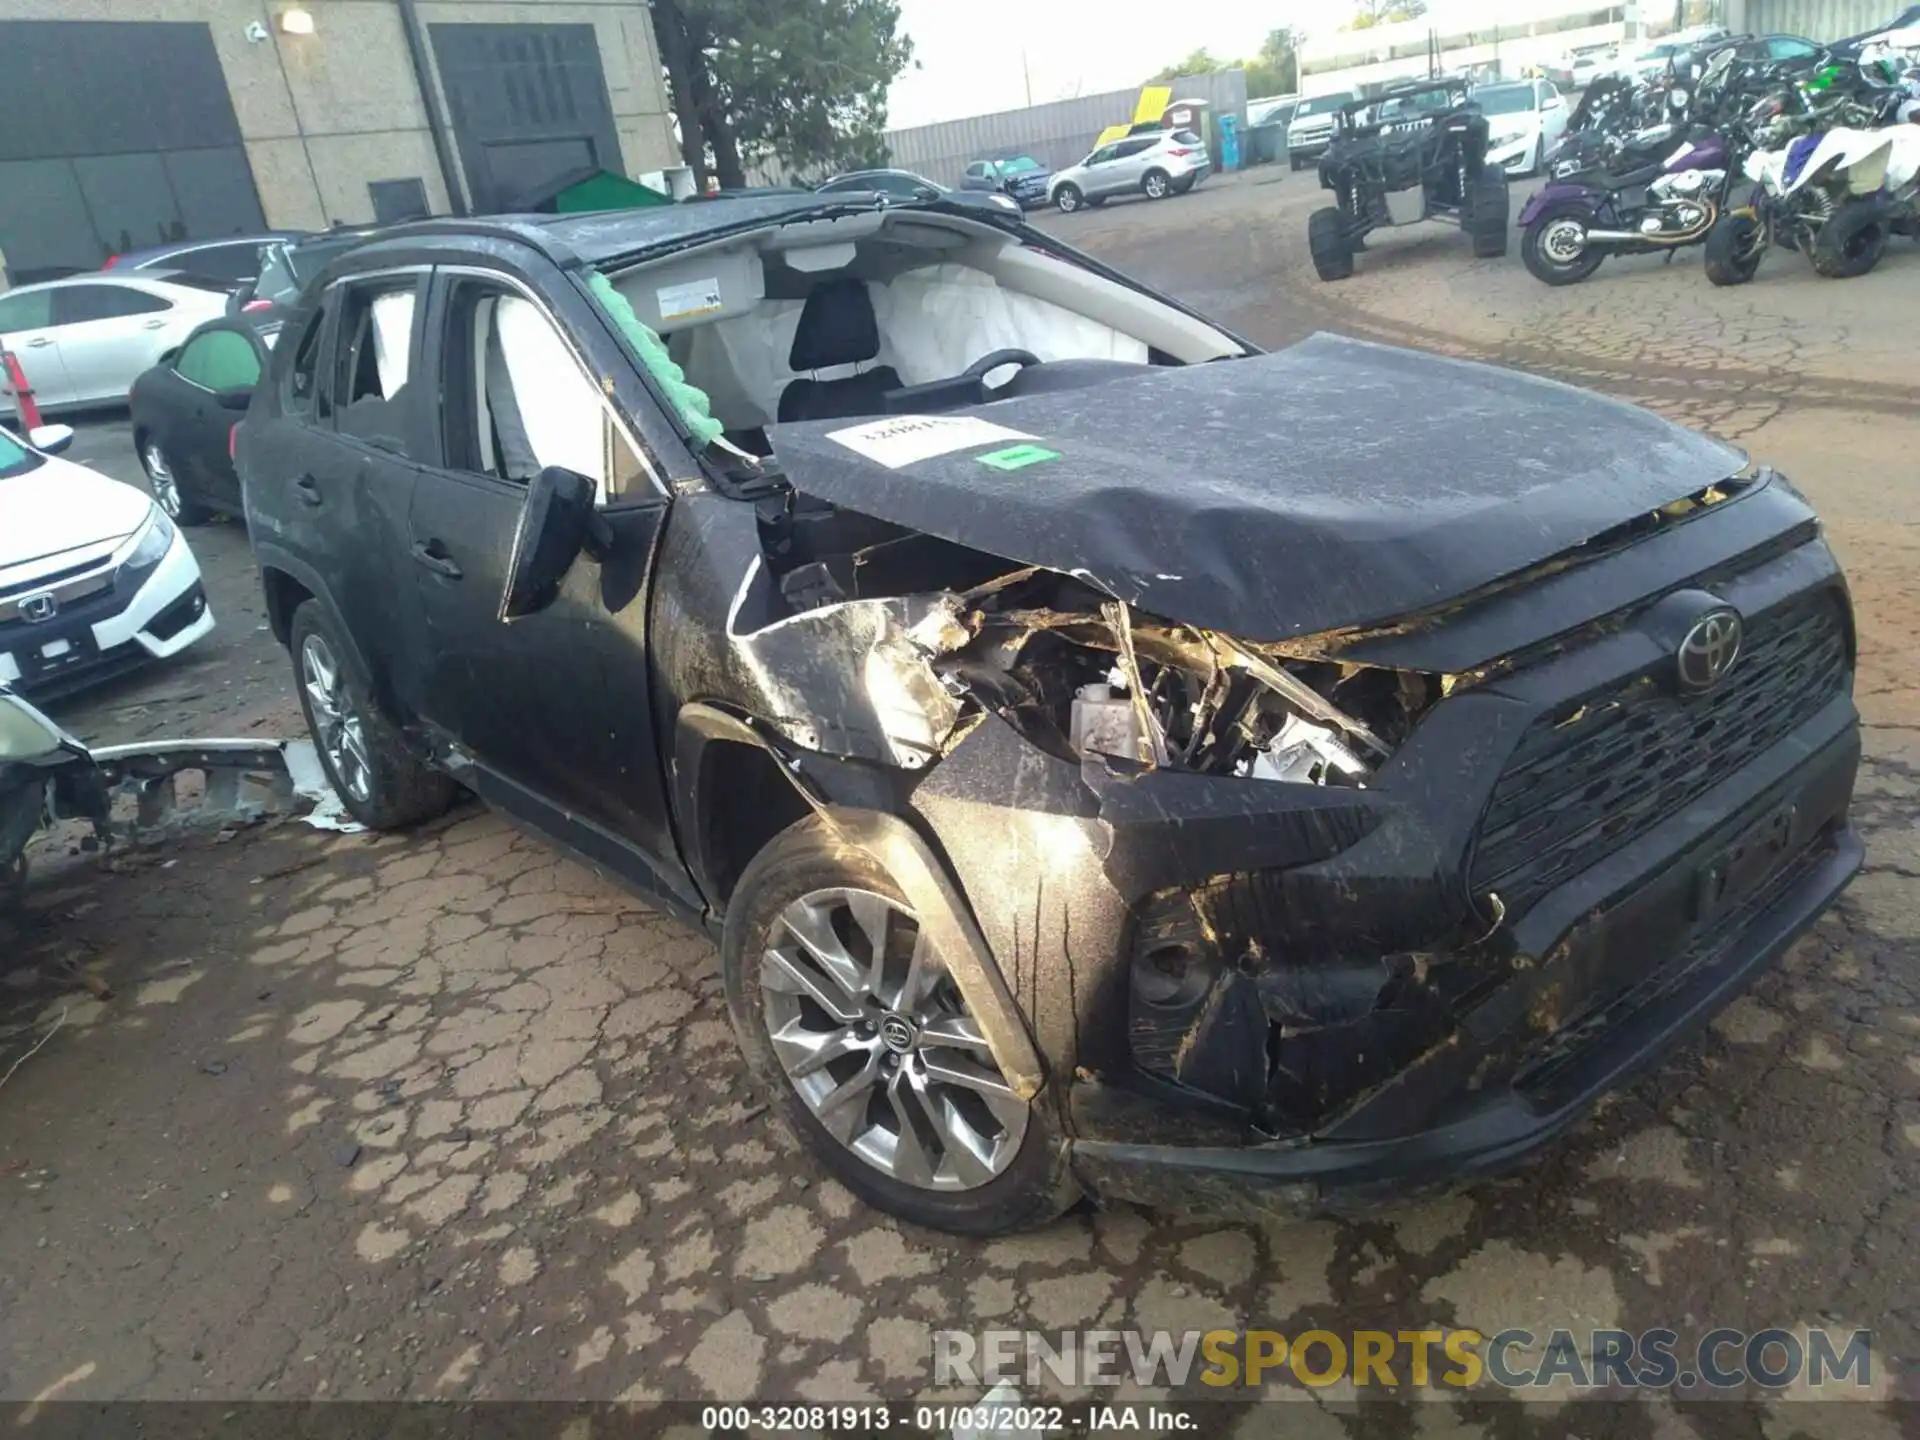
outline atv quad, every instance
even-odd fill
[[[1508,245],[1509,205],[1505,171],[1486,162],[1489,128],[1462,78],[1438,78],[1397,85],[1344,106],[1336,115],[1333,141],[1319,162],[1321,185],[1336,195],[1338,204],[1317,210],[1309,219],[1309,245],[1317,275],[1326,282],[1351,276],[1354,255],[1372,229],[1435,220],[1458,224],[1470,236],[1476,258],[1504,256]]]

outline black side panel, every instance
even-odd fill
[[[596,168],[625,173],[593,26],[585,25],[435,24],[428,28],[476,213],[514,210],[520,197],[566,174]]]
[[[226,83],[207,24],[200,23],[0,21],[0,56],[5,56],[6,120],[0,127],[0,242],[13,283],[100,265],[109,254],[150,245],[259,230],[264,223]]]

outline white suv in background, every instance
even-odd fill
[[[1140,193],[1153,200],[1190,191],[1211,170],[1211,158],[1203,140],[1192,130],[1162,131],[1127,136],[1100,146],[1079,163],[1056,172],[1049,183],[1049,200],[1061,211],[1071,213],[1086,205],[1098,205],[1119,194]]]
[[[68,692],[154,659],[172,657],[214,629],[197,561],[183,536],[144,492],[52,455],[72,443],[73,431],[64,425],[34,429],[29,444],[0,428],[0,681],[23,695],[41,697]]]

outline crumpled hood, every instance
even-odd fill
[[[1392,619],[1435,606],[1535,565],[1738,472],[1741,453],[1623,402],[1515,372],[1322,334],[1275,354],[1158,370],[1085,389],[1012,399],[929,420],[825,421],[772,427],[774,453],[796,491],[1017,562],[1076,574],[1152,615],[1267,642]],[[1005,452],[1023,444],[1057,456]]]
[[[116,540],[131,534],[144,522],[152,507],[148,496],[133,487],[110,479],[86,467],[49,456],[37,468],[10,478],[0,478],[0,574],[25,562]]]

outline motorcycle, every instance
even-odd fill
[[[0,903],[17,900],[27,876],[26,849],[36,833],[56,820],[85,819],[106,844],[163,831],[177,824],[250,817],[291,806],[295,791],[284,743],[235,740],[136,743],[92,750],[6,686],[0,684]],[[205,780],[196,804],[183,806],[174,779],[187,771],[202,771]],[[124,794],[132,797],[131,813],[115,803]]]
[[[1873,130],[1842,127],[1799,137],[1780,149],[1757,150],[1746,160],[1746,173],[1757,182],[1750,204],[1727,212],[1707,238],[1706,269],[1709,280],[1720,287],[1751,281],[1771,243],[1804,252],[1818,274],[1831,278],[1855,278],[1876,267],[1893,233],[1920,236],[1920,124],[1904,123]]]
[[[1728,176],[1733,172],[1733,151],[1726,137],[1704,126],[1690,128],[1683,137],[1673,126],[1661,126],[1634,137],[1613,166],[1559,174],[1528,201],[1521,214],[1523,262],[1537,279],[1554,286],[1575,284],[1591,275],[1609,254],[1673,252],[1706,239],[1727,199]]]
[[[1609,254],[1673,253],[1705,240],[1728,200],[1737,160],[1752,143],[1741,121],[1752,85],[1771,78],[1767,70],[1740,61],[1730,47],[1712,56],[1694,85],[1691,69],[1672,68],[1663,81],[1642,86],[1632,97],[1609,100],[1584,143],[1557,151],[1550,182],[1532,197],[1521,213],[1523,260],[1534,277],[1555,286],[1577,283],[1591,275]],[[1616,128],[1629,120],[1643,121],[1655,106],[1670,118],[1621,135]]]

